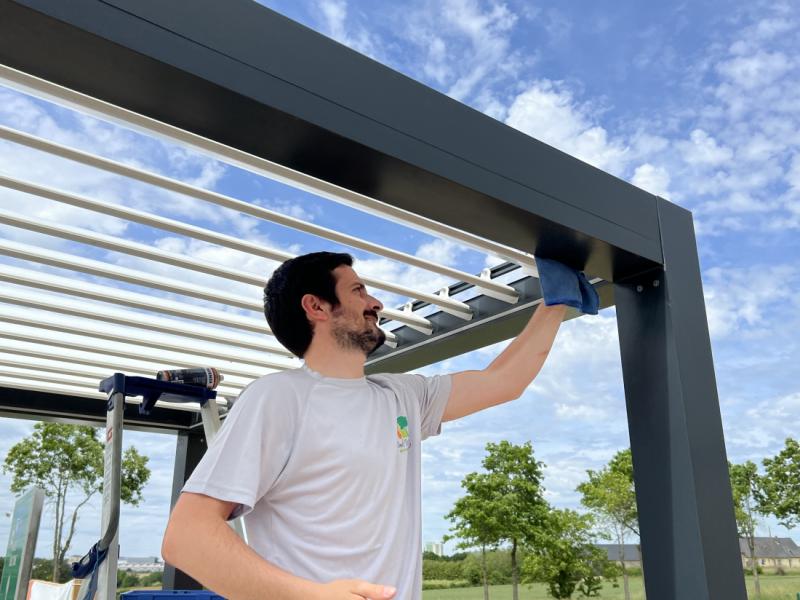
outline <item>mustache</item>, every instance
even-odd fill
[[[379,317],[376,311],[365,311],[364,316],[371,316],[375,318],[377,322],[378,319],[379,321]]]

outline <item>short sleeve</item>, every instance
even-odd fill
[[[290,456],[297,417],[295,395],[267,377],[256,381],[243,391],[201,460],[183,487],[182,491],[197,493],[239,504],[228,518],[234,518],[248,514],[261,498],[265,496],[281,474]]]
[[[422,440],[440,433],[443,414],[450,396],[452,381],[452,376],[448,374],[444,375],[427,376],[416,374],[399,375],[399,380],[402,385],[406,386],[413,395],[418,403],[420,414],[420,427]]]

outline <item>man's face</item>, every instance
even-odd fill
[[[345,264],[334,269],[333,273],[337,280],[335,291],[340,304],[332,310],[332,322],[331,331],[338,344],[344,349],[358,349],[369,355],[384,343],[386,338],[385,334],[378,326],[378,313],[383,307],[382,303],[368,294],[365,286],[353,269]]]

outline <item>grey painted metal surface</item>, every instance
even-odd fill
[[[88,398],[29,390],[22,390],[6,387],[0,387],[0,416],[66,423],[86,424],[98,427],[104,426],[106,422],[106,405],[104,401]],[[125,404],[124,429],[157,433],[172,433],[176,431],[188,430],[201,423],[199,413],[155,407],[149,417],[142,417],[136,404]]]
[[[206,443],[201,424],[194,429],[190,431],[179,431],[176,449],[176,453],[173,476],[173,484],[170,511],[174,508],[184,484],[206,451]],[[183,572],[177,569],[168,563],[165,563],[163,579],[163,589],[178,590],[203,589],[202,585]]]
[[[659,202],[666,270],[658,270],[616,285],[617,315],[635,479],[647,597],[651,600],[690,598],[698,600],[746,600],[740,557],[714,372],[691,213],[665,201]]]
[[[521,330],[530,318],[535,308],[541,301],[541,287],[537,278],[522,275],[520,270],[520,278],[510,284],[520,295],[519,303],[511,307],[500,301],[481,294],[465,302],[474,313],[472,321],[466,325],[459,319],[442,311],[438,311],[427,317],[433,325],[433,333],[426,336],[406,325],[392,331],[397,336],[398,346],[395,350],[384,346],[369,357],[366,366],[366,373],[391,372],[404,372],[437,362],[444,356],[454,356],[511,338]],[[601,309],[613,305],[613,286],[602,281],[594,285],[601,299]],[[514,271],[513,265],[507,263],[493,269],[495,276]],[[464,284],[449,286],[451,295],[470,287]],[[576,318],[581,314],[570,308],[567,319]]]

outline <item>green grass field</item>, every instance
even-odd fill
[[[761,576],[761,600],[796,600],[800,589],[800,575],[788,575],[784,576]],[[423,592],[423,600],[483,600],[483,591],[482,587],[442,590],[429,590]],[[550,600],[545,587],[539,583],[532,586],[526,585],[520,585],[520,600]],[[512,596],[512,585],[507,585],[490,586],[490,600],[510,600]],[[605,584],[599,598],[603,600],[623,600],[622,580],[619,578],[619,588],[614,588],[609,584]],[[631,596],[632,600],[643,600],[642,585],[642,577],[631,577],[630,582]],[[755,598],[752,578],[748,577],[747,582],[749,598]]]

